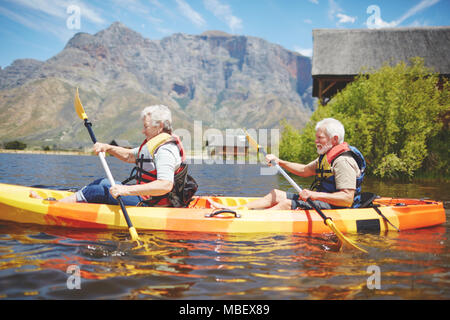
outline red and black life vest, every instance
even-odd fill
[[[361,186],[364,178],[366,165],[365,159],[361,153],[356,147],[350,146],[346,142],[335,146],[324,155],[320,155],[317,163],[315,179],[311,187],[311,189],[321,192],[333,193],[338,191],[336,187],[336,183],[334,174],[332,170],[332,166],[337,157],[346,154],[351,155],[355,160],[360,170],[360,176],[356,178],[356,187],[352,207],[355,208],[359,207],[361,203]]]
[[[187,173],[188,167],[185,161],[185,154],[184,149],[179,137],[165,133],[161,133],[148,141],[146,140],[142,143],[139,149],[135,167],[131,173],[129,178],[122,183],[126,183],[135,179],[137,184],[145,184],[157,180],[157,172],[155,163],[152,171],[146,171],[144,168],[144,163],[154,163],[154,156],[160,147],[173,142],[178,148],[181,158],[181,164],[174,174],[174,185],[172,190],[167,194],[159,196],[141,196],[143,199],[145,204],[149,206],[170,207],[182,207],[187,205],[189,199],[187,199],[184,191],[187,181],[191,182],[192,179],[195,184],[195,190],[192,194],[196,192],[196,182]],[[144,157],[144,153],[142,151],[143,146],[147,146],[150,157],[148,158]]]

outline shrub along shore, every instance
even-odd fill
[[[346,128],[345,140],[360,150],[367,161],[367,175],[385,179],[407,179],[433,177],[446,180],[450,177],[448,140],[450,142],[450,86],[448,80],[426,68],[422,58],[413,58],[410,64],[402,62],[394,66],[386,65],[378,70],[360,74],[355,80],[338,93],[325,105],[320,103],[303,130],[298,131],[286,122],[283,123],[282,137],[280,143],[280,158],[293,162],[308,163],[317,157],[315,145],[315,124],[322,119],[330,117],[340,120]]]

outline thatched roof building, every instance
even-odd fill
[[[313,96],[325,101],[344,88],[346,84],[352,81],[357,74],[363,70],[377,69],[387,62],[393,64],[403,61],[408,62],[411,57],[423,57],[426,65],[442,76],[450,78],[450,27],[415,27],[410,28],[362,29],[319,29],[313,30],[313,57],[312,62]]]

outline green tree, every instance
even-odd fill
[[[448,141],[449,136],[448,119],[450,111],[449,82],[443,79],[441,89],[438,88],[439,76],[425,67],[423,59],[414,57],[409,64],[401,62],[394,66],[385,65],[379,70],[361,74],[343,90],[334,96],[326,106],[320,104],[302,133],[292,134],[293,128],[285,124],[280,146],[280,157],[294,161],[308,161],[317,157],[314,146],[314,126],[320,120],[327,117],[336,118],[344,124],[346,131],[345,141],[357,147],[364,155],[368,164],[368,174],[384,178],[407,177],[411,178],[418,170],[428,172],[435,170],[443,170],[442,174],[449,175],[448,162]],[[303,148],[300,156],[296,156],[294,151],[286,152],[285,144]]]
[[[24,150],[27,146],[26,144],[16,140],[14,141],[12,141],[5,143],[4,147],[5,149],[14,150]]]

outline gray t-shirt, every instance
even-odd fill
[[[174,182],[174,174],[176,170],[180,167],[181,163],[181,158],[179,150],[177,146],[173,143],[169,143],[160,147],[157,151],[154,156],[154,162],[144,162],[143,167],[144,171],[154,171],[156,163],[157,177],[158,180],[164,180]],[[144,154],[144,158],[148,159],[151,158],[146,144],[142,148],[140,155],[139,153],[139,147],[132,150],[135,157],[137,159],[141,157],[141,154]]]

